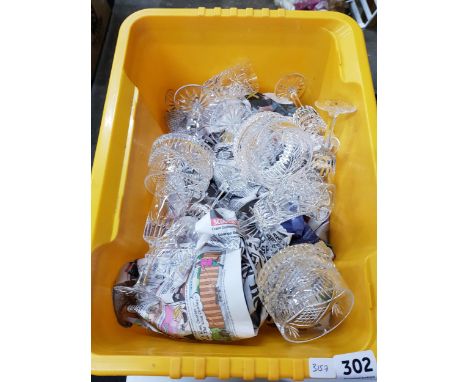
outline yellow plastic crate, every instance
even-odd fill
[[[132,14],[122,25],[116,48],[92,174],[92,373],[99,375],[162,375],[177,378],[184,376],[230,378],[290,378],[298,380],[309,377],[308,357],[329,357],[338,354],[370,349],[376,352],[376,106],[362,30],[351,18],[339,13],[274,10],[199,8],[195,9],[149,9]],[[339,119],[336,131],[342,144],[337,160],[336,197],[331,223],[331,239],[336,255],[336,264],[355,295],[355,305],[350,315],[340,327],[318,340],[303,344],[294,344],[284,341],[275,327],[262,326],[258,337],[229,344],[184,342],[148,334],[138,326],[127,329],[119,326],[114,316],[112,301],[112,285],[120,267],[126,262],[144,256],[147,247],[141,236],[151,199],[143,185],[149,151],[154,139],[166,132],[164,95],[167,89],[190,83],[200,83],[219,71],[245,58],[250,59],[259,77],[261,90],[272,91],[277,80],[288,72],[301,72],[308,78],[308,89],[303,98],[305,104],[312,104],[316,99],[341,98],[356,104],[358,112]]]

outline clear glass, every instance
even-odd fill
[[[301,181],[293,181],[282,184],[278,187],[266,194],[256,202],[253,208],[253,216],[260,230],[268,230],[286,221],[298,216],[305,215],[312,216],[317,220],[324,220],[329,216],[332,206],[332,199],[328,184],[324,183],[318,176],[315,180],[309,182]]]
[[[161,136],[153,144],[148,163],[149,167],[148,174],[145,179],[145,185],[148,191],[154,195],[153,202],[147,218],[143,237],[150,245],[154,245],[157,240],[186,210],[193,199],[203,199],[213,174],[213,153],[209,146],[195,138],[186,134],[172,133]]]
[[[244,177],[234,161],[232,144],[220,142],[215,145],[213,149],[214,149],[215,158],[214,163],[214,174],[213,179],[215,187],[214,188],[217,192],[210,204],[211,208],[223,206],[232,210],[233,206],[229,207],[229,201],[233,198],[244,198],[255,193],[258,188],[259,187],[251,183]]]
[[[300,99],[306,88],[306,80],[304,76],[298,73],[291,73],[281,78],[277,83],[275,87],[275,95],[281,98],[285,98],[293,102],[297,109],[293,116],[294,123],[301,127],[306,131],[316,134],[324,133],[326,129],[326,124],[314,108],[308,105],[304,106],[300,100]]]
[[[145,180],[145,185],[148,191],[155,195],[168,195],[174,192],[179,193],[184,193],[194,198],[201,198],[206,190],[213,175],[213,153],[210,147],[200,140],[194,137],[185,134],[175,133],[170,133],[162,136],[156,140],[153,144],[148,163],[149,170]]]
[[[293,120],[297,125],[302,127],[306,131],[311,132],[317,134],[323,134],[326,129],[326,124],[317,112],[312,106],[306,105],[297,108],[293,116]]]
[[[173,89],[169,89],[166,93],[165,99],[166,109],[167,107],[166,116],[166,122],[170,130],[173,132],[183,131],[186,130],[187,120],[187,116],[185,112],[175,106],[174,98],[175,92]]]
[[[168,311],[178,310],[183,313],[185,300],[180,298],[180,291],[183,287],[192,268],[197,252],[192,248],[173,248],[167,247],[162,249],[153,249],[146,255],[143,270],[136,284],[125,292],[131,297],[126,308],[129,313],[137,316],[141,324],[152,331],[165,334],[172,337],[181,338],[193,334],[185,315],[172,316],[173,320],[166,322],[165,315]]]
[[[291,73],[284,76],[276,83],[275,90],[275,94],[279,97],[291,100],[298,106],[302,106],[299,99],[305,91],[307,85],[305,77],[299,73]]]
[[[314,154],[313,165],[316,170],[322,177],[326,178],[335,174],[336,164],[336,154],[340,146],[340,142],[334,134],[334,128],[339,115],[344,114],[353,113],[357,109],[352,105],[343,101],[335,100],[326,100],[324,101],[316,101],[315,106],[320,109],[327,112],[331,118],[331,121],[325,132],[325,141],[321,148]]]
[[[174,269],[164,269],[163,274],[165,274],[178,270],[182,264],[184,269],[188,266],[187,262],[187,258],[193,258],[193,254],[198,237],[195,230],[196,218],[191,216],[184,216],[179,218],[159,237],[146,256],[146,264],[137,283],[137,287],[147,286],[149,287],[157,283],[158,275],[158,270],[165,267]]]
[[[226,99],[213,104],[208,109],[208,120],[205,128],[209,134],[220,133],[227,133],[232,139],[239,129],[243,121],[252,114],[249,102],[238,99]]]
[[[158,245],[160,239],[170,228],[185,212],[189,207],[191,198],[185,194],[176,194],[174,193],[167,196],[154,195],[152,203],[146,221],[143,234],[144,240],[152,247]]]
[[[273,188],[280,183],[288,181],[306,171],[311,167],[312,163],[313,152],[319,148],[323,140],[321,136],[309,134],[293,123],[292,119],[273,112],[260,112],[250,117],[242,124],[241,128],[234,141],[233,150],[235,160],[243,176],[255,184],[269,188]]]
[[[354,296],[335,267],[329,252],[319,245],[305,244],[300,244],[285,248],[268,260],[259,273],[257,280],[260,298],[268,311],[283,337],[290,342],[307,342],[318,338],[330,332],[343,322],[350,312],[354,303]]]
[[[187,113],[196,113],[208,107],[213,101],[213,99],[203,86],[196,84],[190,84],[180,87],[174,94],[174,104],[175,108],[179,109]]]
[[[213,97],[217,99],[242,98],[249,95],[254,94],[258,91],[259,87],[257,75],[254,71],[252,66],[248,61],[231,67],[212,77],[203,84],[208,90]]]
[[[235,161],[230,161],[216,160],[214,168],[214,179],[219,191],[225,193],[240,197],[246,197],[259,188],[249,183],[242,175],[239,169],[235,165]]]
[[[332,117],[355,112],[358,109],[353,105],[345,101],[341,100],[319,100],[314,103],[318,109],[325,111]]]
[[[241,249],[248,258],[250,269],[241,269],[245,288],[238,292],[258,296],[252,287],[258,283],[259,296],[285,338],[293,343],[309,341],[330,332],[345,319],[353,306],[353,297],[333,263],[333,253],[323,242],[290,246],[292,236],[300,231],[288,232],[282,223],[299,216],[309,216],[303,222],[319,227],[327,222],[333,206],[333,185],[327,183],[335,170],[336,154],[340,144],[333,131],[338,115],[355,111],[355,107],[342,101],[317,101],[315,105],[333,118],[328,128],[314,107],[302,104],[300,99],[306,88],[306,79],[299,73],[290,74],[279,80],[274,91],[279,100],[288,98],[288,108],[276,108],[271,100],[267,107],[280,112],[258,111],[258,102],[254,114],[248,97],[258,92],[259,87],[257,77],[250,64],[244,63],[227,69],[211,78],[202,85],[191,84],[166,92],[166,121],[172,133],[161,136],[153,144],[149,159],[145,187],[154,195],[143,235],[150,248],[144,259],[139,259],[138,271],[129,284],[118,285],[117,292],[126,294],[125,313],[149,329],[175,337],[193,336],[186,307],[185,287],[199,248]],[[249,291],[244,283],[251,269],[255,276]],[[263,99],[261,93],[251,98]]]
[[[313,167],[318,174],[325,179],[326,179],[330,176],[335,174],[336,166],[336,154],[330,150],[325,145],[315,152],[314,151],[314,156],[312,162]]]
[[[203,86],[195,84],[189,84],[181,87],[174,93],[173,99],[173,106],[171,109],[170,100],[167,115],[167,119],[169,127],[172,131],[185,132],[196,136],[200,138],[205,138],[206,133],[204,129],[208,119],[207,109],[214,101],[213,97],[206,90]]]
[[[320,100],[315,102],[316,107],[321,110],[326,111],[332,119],[329,126],[327,130],[327,148],[331,149],[332,145],[332,140],[334,136],[334,129],[338,116],[346,114],[353,113],[357,110],[355,106],[347,102],[340,100]]]

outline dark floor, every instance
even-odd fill
[[[215,7],[230,8],[228,7],[247,8],[267,8],[276,9],[273,0],[257,0],[253,2],[249,0],[136,0],[115,0],[106,36],[92,86],[91,90],[92,94],[91,112],[91,130],[92,158],[94,158],[94,154],[98,137],[102,114],[107,88],[118,32],[121,24],[126,17],[140,9],[149,8],[195,8],[201,6],[209,8]],[[365,30],[364,32],[375,91],[377,91],[376,80],[377,70],[376,66],[377,62],[377,30]],[[92,382],[124,382],[126,377],[100,377],[92,376]]]
[[[273,0],[257,0],[253,2],[249,0],[150,0],[115,0],[106,36],[92,87],[92,102],[91,131],[92,159],[95,151],[106,93],[118,32],[121,24],[129,15],[141,9],[150,8],[195,8],[203,6],[207,8],[218,7],[227,8],[231,7],[244,8],[269,8],[276,9]]]
[[[364,32],[368,56],[374,87],[375,94],[377,95],[377,29],[365,29]]]
[[[244,8],[248,7],[259,8],[267,8],[276,9],[273,0],[258,0],[254,1],[248,0],[144,0],[115,0],[106,36],[92,87],[91,140],[92,158],[94,158],[94,154],[98,137],[103,107],[117,38],[119,27],[126,17],[138,10],[146,8],[195,8],[201,6],[208,7],[218,7],[227,8],[231,7]],[[366,30],[364,31],[375,90],[376,90],[376,40],[377,34],[376,30]]]
[[[126,378],[125,376],[121,377],[113,376],[105,377],[91,376],[91,382],[126,382]]]

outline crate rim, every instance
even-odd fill
[[[100,130],[91,174],[92,196],[91,218],[92,217],[91,242],[92,252],[103,242],[96,243],[95,236],[99,227],[96,223],[100,210],[103,180],[105,174],[112,165],[108,157],[113,125],[113,120],[120,91],[120,85],[124,71],[124,62],[131,29],[136,22],[144,18],[157,16],[206,17],[246,17],[261,18],[265,17],[328,20],[340,21],[350,26],[356,44],[362,85],[366,95],[374,93],[363,33],[356,21],[349,16],[336,12],[303,11],[279,9],[272,10],[267,8],[258,9],[248,8],[211,8],[199,7],[197,8],[150,8],[137,11],[128,16],[120,26],[102,116]],[[214,376],[223,379],[241,377],[245,379],[264,378],[275,380],[282,378],[291,378],[295,380],[302,380],[309,377],[308,368],[308,358],[287,358],[236,356],[166,356],[144,355],[113,355],[101,354],[91,350],[91,370],[93,375],[151,375],[168,376],[174,379],[192,376],[198,379]],[[376,123],[376,108],[375,97],[370,101],[366,96],[367,118],[372,131]],[[207,374],[207,362],[211,368],[213,363],[217,363],[218,375]],[[267,368],[267,375],[259,375],[256,371],[259,365]],[[242,363],[242,373],[233,372],[233,364]],[[114,241],[118,230],[113,229],[106,242]],[[131,370],[125,366],[127,357],[132,357]],[[128,164],[128,156],[124,154],[124,162],[120,165],[125,169]],[[373,335],[372,343],[368,344],[370,349],[375,349],[376,339]],[[371,136],[370,144],[376,146],[376,136]],[[282,370],[290,370],[287,377],[280,372],[280,362]],[[376,150],[372,150],[374,154],[374,171],[376,171]],[[185,372],[188,364],[192,364],[190,373]],[[119,224],[118,219],[114,219],[114,226]],[[122,201],[117,198],[116,206]],[[184,363],[184,373],[182,373],[182,363]]]

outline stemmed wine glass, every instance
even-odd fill
[[[252,65],[248,62],[244,62],[231,67],[223,71],[212,77],[203,84],[206,89],[217,99],[222,100],[222,99],[243,98],[259,91],[259,85],[257,76],[253,69]]]
[[[253,115],[244,122],[234,141],[233,148],[234,159],[242,174],[253,183],[270,189],[275,187],[278,183],[286,182],[311,168],[313,152],[320,146],[320,141],[304,131],[294,123],[290,117],[286,117],[273,112],[260,112]]]
[[[186,133],[214,144],[205,129],[209,119],[209,108],[215,101],[212,96],[203,86],[195,84],[189,84],[181,87],[175,91],[171,90],[167,92],[165,97],[166,109],[166,122],[171,132]]]
[[[145,179],[145,188],[154,195],[152,207],[149,212],[144,232],[144,238],[151,246],[173,222],[177,218],[187,209],[191,200],[203,198],[213,175],[213,153],[209,146],[195,137],[186,134],[176,133],[171,133],[162,136],[154,142],[152,148],[148,163],[149,169],[148,174]]]
[[[300,99],[306,88],[306,81],[304,76],[298,73],[292,73],[284,76],[278,81],[275,87],[275,95],[279,97],[291,100],[297,108],[293,116],[294,123],[301,127],[305,130],[315,134],[320,134],[324,132],[326,128],[326,124],[314,108],[308,105],[303,105]]]
[[[328,176],[335,173],[336,163],[336,155],[341,143],[335,135],[334,137],[334,129],[338,116],[345,114],[352,113],[357,110],[355,106],[346,102],[337,100],[326,100],[324,101],[316,101],[315,104],[317,108],[327,112],[332,119],[326,133],[326,139],[323,145],[314,155],[314,166],[319,174],[324,177]]]
[[[284,338],[291,342],[307,342],[318,338],[328,333],[340,325],[349,314],[354,304],[354,298],[353,294],[334,265],[329,251],[316,244],[301,244],[286,247],[269,259],[260,271],[257,280],[260,298]]]
[[[356,107],[350,103],[340,100],[319,100],[315,102],[316,107],[321,110],[326,111],[332,119],[328,128],[327,129],[327,141],[326,145],[329,149],[333,146],[332,142],[333,138],[338,139],[334,135],[334,129],[338,116],[353,113],[356,111]],[[335,146],[339,146],[339,142],[337,145],[335,142]]]

